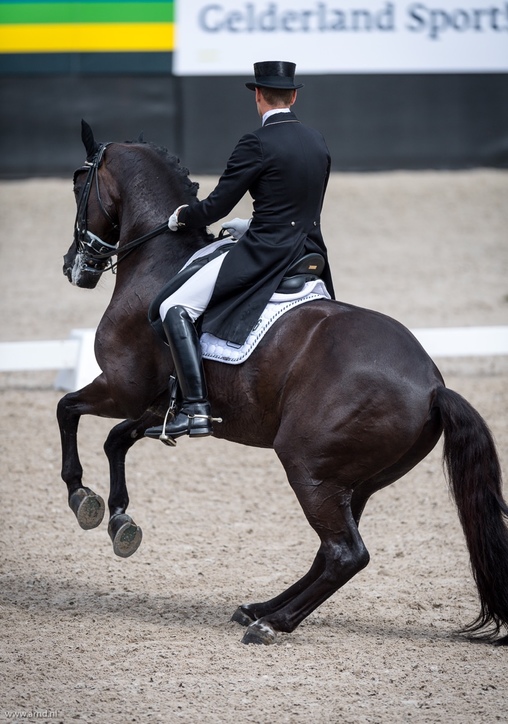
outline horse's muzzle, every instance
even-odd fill
[[[64,255],[63,260],[63,265],[62,269],[63,275],[67,277],[70,282],[72,282],[72,270],[76,254],[68,252],[68,253]]]
[[[103,270],[92,269],[87,263],[84,257],[81,253],[73,254],[68,252],[64,257],[63,273],[72,285],[82,288],[92,289],[96,287],[101,276]]]

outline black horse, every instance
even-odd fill
[[[285,591],[268,601],[239,606],[232,619],[248,627],[243,642],[271,643],[277,631],[292,632],[306,617],[367,564],[370,558],[357,527],[370,495],[402,477],[430,452],[444,431],[444,460],[466,539],[480,601],[479,616],[463,631],[507,644],[508,636],[498,637],[508,622],[508,508],[502,496],[501,471],[494,443],[485,421],[468,402],[445,386],[438,369],[412,334],[400,323],[380,313],[329,300],[314,300],[292,309],[275,323],[251,357],[240,366],[204,361],[213,415],[223,420],[215,425],[215,436],[241,444],[274,449],[309,522],[320,538],[320,545],[310,570]],[[146,316],[151,300],[193,253],[210,243],[208,230],[169,232],[165,223],[172,210],[196,196],[197,188],[175,159],[164,150],[144,142],[97,144],[89,126],[82,124],[87,163],[75,172],[74,187],[78,208],[74,241],[65,257],[64,272],[75,285],[92,289],[116,253],[116,283],[112,299],[99,325],[96,337],[96,356],[103,373],[82,390],[65,395],[57,405],[63,456],[62,476],[68,487],[69,503],[83,528],[99,526],[105,509],[102,499],[82,484],[82,470],[77,451],[77,425],[82,414],[125,419],[111,430],[104,447],[110,464],[109,529],[115,551],[124,557],[134,553],[141,540],[141,530],[125,512],[129,502],[125,478],[125,454],[149,426],[159,424],[167,406],[167,381],[172,369],[168,349],[154,332]]]

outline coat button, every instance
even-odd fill
[[[295,221],[291,221],[291,225],[292,227],[296,226],[296,222]]]
[[[315,221],[314,220],[313,224],[316,228],[317,225],[317,222]]]

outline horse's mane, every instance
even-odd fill
[[[199,188],[199,183],[191,180],[189,176],[189,169],[181,165],[180,160],[178,157],[168,151],[165,147],[157,145],[153,143],[139,139],[135,141],[128,141],[125,143],[142,144],[152,149],[174,173],[179,179],[188,195],[196,198]]]
[[[189,176],[189,170],[180,163],[180,159],[175,155],[169,152],[167,148],[145,140],[141,136],[136,140],[125,141],[124,144],[140,145],[148,148],[156,154],[179,182],[186,197],[190,200],[197,199],[199,187],[199,183],[191,180]],[[202,229],[201,243],[207,244],[214,240],[214,235],[206,228]]]

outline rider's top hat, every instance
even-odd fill
[[[290,89],[295,90],[303,87],[303,84],[295,84],[294,76],[296,67],[296,63],[281,61],[265,61],[254,64],[255,81],[246,83],[246,87],[252,90],[259,88]]]

